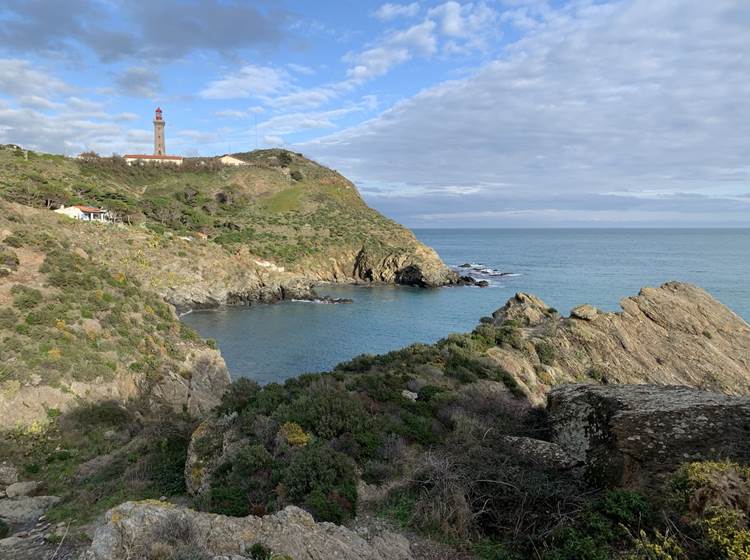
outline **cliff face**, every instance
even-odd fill
[[[548,386],[571,381],[585,381],[605,383],[645,383],[688,386],[730,394],[750,394],[750,326],[702,289],[686,284],[671,282],[656,288],[643,288],[638,295],[621,300],[622,313],[604,313],[587,304],[573,309],[569,317],[561,317],[540,300],[527,294],[518,294],[492,316],[496,325],[513,325],[523,338],[518,348],[503,346],[492,349],[487,353],[499,365],[509,372],[539,401]]]

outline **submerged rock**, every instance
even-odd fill
[[[574,458],[584,463],[587,478],[596,484],[640,488],[658,487],[666,476],[674,471],[682,463],[705,460],[731,460],[743,463],[750,463],[750,397],[733,397],[684,387],[649,385],[579,385],[556,386],[549,394],[548,409],[554,434],[553,441]]]
[[[109,511],[104,525],[97,529],[90,547],[83,556],[83,560],[123,560],[142,557],[155,550],[171,553],[184,548],[211,558],[247,557],[247,553],[254,544],[261,544],[275,554],[287,556],[294,559],[319,560],[411,560],[411,555],[408,541],[404,537],[385,531],[365,539],[349,529],[329,523],[316,523],[310,514],[296,507],[290,506],[276,514],[263,517],[252,516],[237,518],[179,508],[167,503],[152,501],[125,503]]]

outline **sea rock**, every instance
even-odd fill
[[[61,499],[55,496],[35,496],[33,497],[24,497],[13,499],[8,498],[0,500],[0,518],[12,524],[20,524],[35,521],[49,508]]]
[[[39,482],[33,481],[25,481],[23,482],[17,482],[8,486],[5,491],[8,498],[16,498],[30,495],[37,491],[40,485]]]
[[[167,547],[173,532],[178,529],[183,541],[194,550],[204,551],[212,558],[242,556],[253,544],[261,543],[275,553],[296,559],[319,560],[411,560],[409,543],[404,537],[384,531],[367,540],[346,528],[329,523],[316,523],[310,514],[296,507],[290,506],[278,513],[260,518],[252,516],[237,518],[176,508],[170,504],[153,501],[140,502],[128,502],[114,508],[106,514],[106,523],[97,529],[90,547],[83,555],[83,560],[123,560],[143,557],[145,551],[153,550],[154,546]]]
[[[459,275],[449,269],[440,259],[435,251],[423,245],[417,245],[410,251],[404,251],[367,247],[363,247],[354,258],[352,276],[354,280],[370,282],[381,282],[423,287],[434,287],[458,283]]]
[[[735,397],[677,386],[639,385],[578,385],[561,385],[553,389],[549,396],[548,410],[554,433],[553,441],[575,459],[584,463],[586,477],[595,484],[639,488],[655,488],[682,463],[701,460],[732,460],[742,463],[750,463],[750,397]]]

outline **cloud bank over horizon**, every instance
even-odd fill
[[[243,2],[208,0],[138,2],[87,0],[8,0],[0,12],[0,140],[41,150],[73,154],[90,148],[103,153],[148,151],[152,108],[158,103],[166,110],[168,149],[188,156],[284,145],[336,168],[356,182],[368,202],[391,217],[416,227],[668,226],[750,226],[750,118],[750,5],[741,0],[687,1],[672,0],[560,1],[535,0],[375,2],[312,11],[301,2]]]

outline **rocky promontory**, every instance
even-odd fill
[[[547,388],[560,383],[582,381],[614,384],[645,383],[688,386],[718,392],[741,395],[750,393],[750,325],[703,290],[690,284],[670,282],[658,287],[644,287],[638,295],[621,299],[622,312],[603,312],[590,305],[577,306],[565,318],[534,295],[519,293],[493,314],[492,324],[514,330],[517,336],[514,344],[501,345],[488,351],[488,357],[510,374],[540,403]]]

